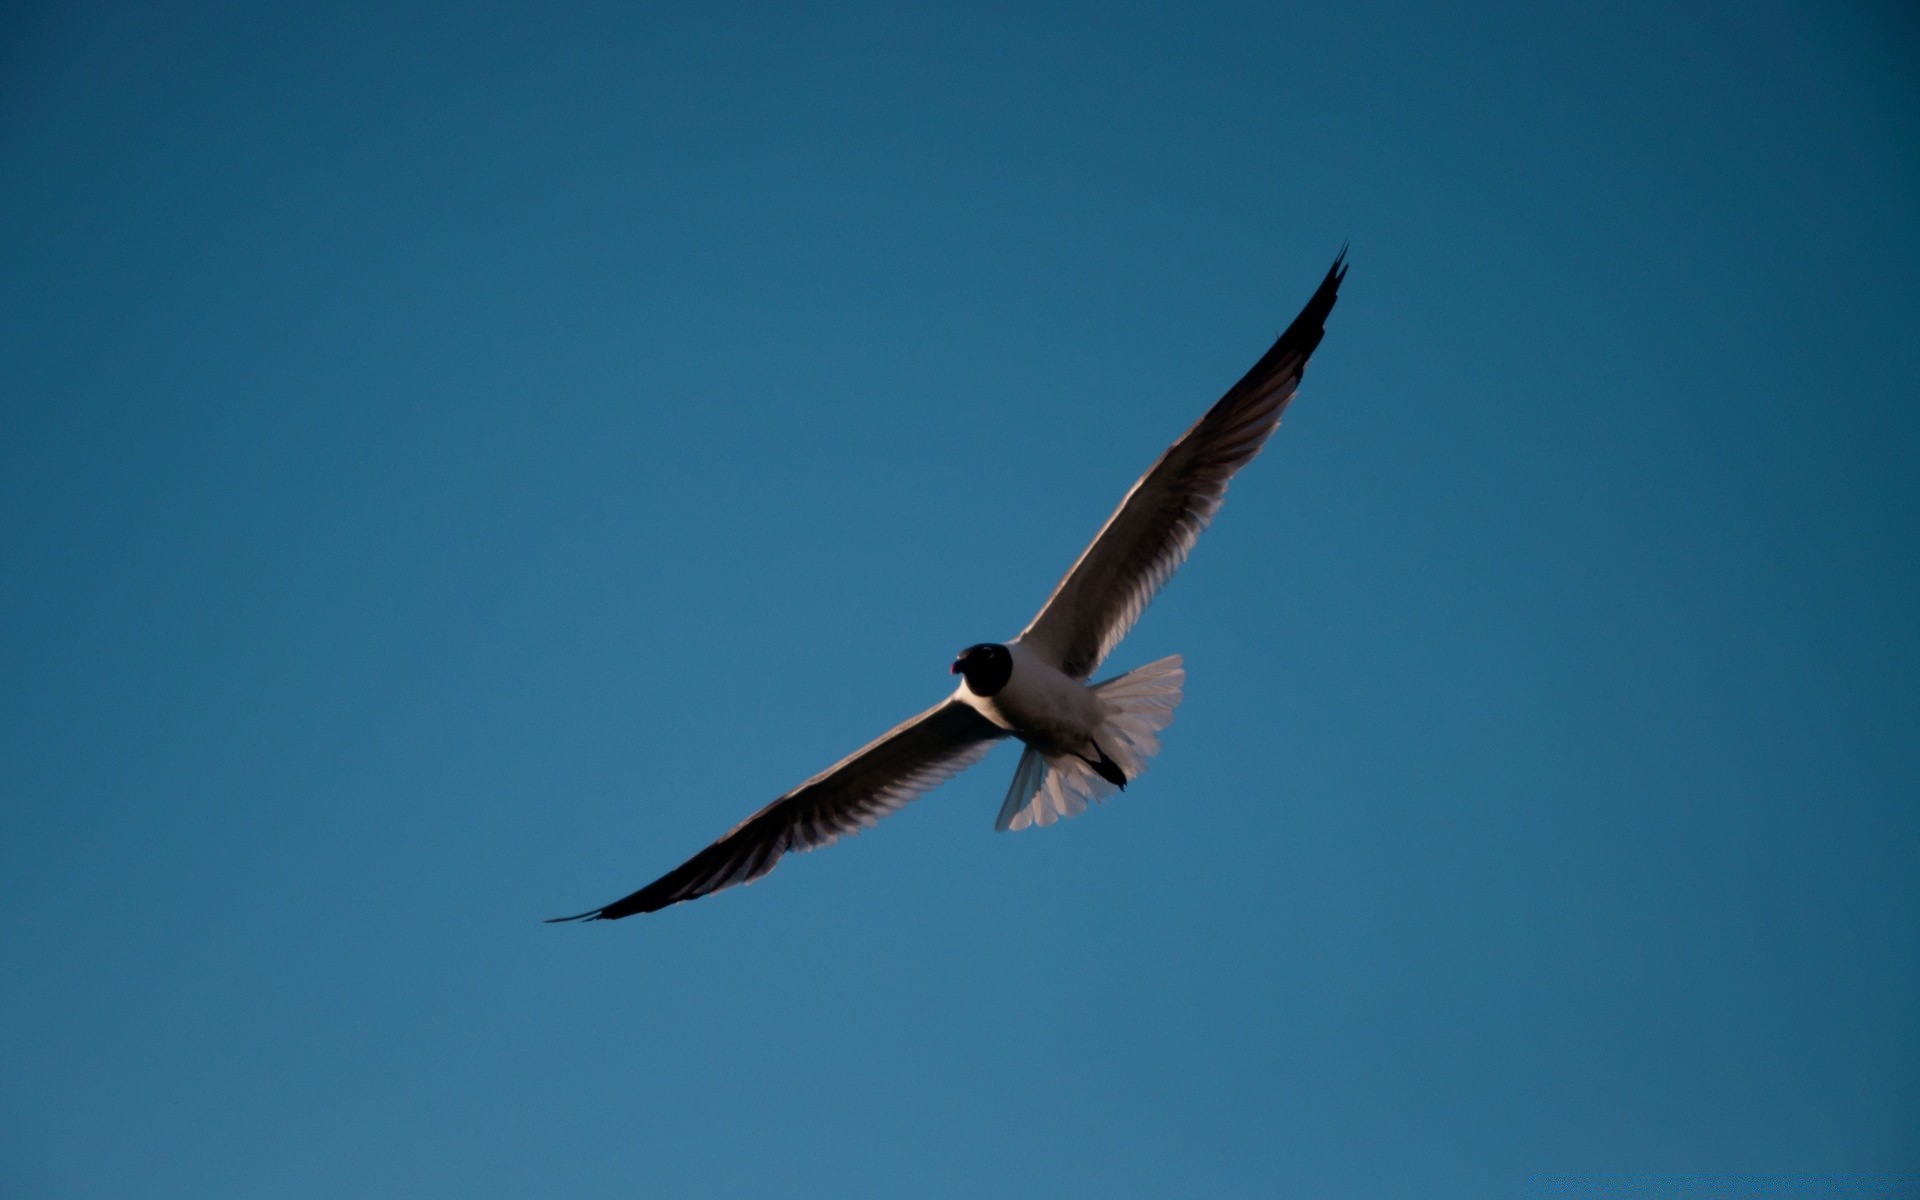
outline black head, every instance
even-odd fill
[[[1012,657],[1007,647],[999,644],[977,644],[964,649],[952,664],[951,673],[962,675],[973,693],[982,697],[993,696],[1006,685],[1012,673]]]

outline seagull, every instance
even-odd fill
[[[1231,477],[1259,453],[1295,394],[1308,359],[1320,341],[1346,271],[1344,248],[1303,310],[1252,368],[1148,469],[1128,493],[1028,626],[1008,643],[979,643],[961,651],[949,669],[962,680],[951,697],[898,726],[756,812],[678,867],[637,891],[604,906],[549,922],[614,920],[706,896],[763,877],[788,852],[813,850],[860,831],[982,759],[995,744],[1010,735],[1025,744],[995,829],[1019,830],[1077,815],[1137,780],[1154,754],[1182,696],[1185,674],[1180,655],[1170,656],[1105,681],[1087,683],[1181,563],[1220,507]]]

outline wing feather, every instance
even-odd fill
[[[782,854],[819,848],[870,826],[982,758],[1005,733],[966,705],[950,699],[908,721],[756,812],[698,854],[651,884],[607,906],[554,921],[609,920],[652,911],[755,880],[772,870]]]
[[[1220,506],[1231,477],[1259,453],[1295,393],[1308,359],[1319,343],[1346,270],[1343,250],[1304,309],[1253,368],[1155,462],[1125,497],[1019,639],[1073,678],[1086,679],[1126,635],[1158,590],[1183,562]]]

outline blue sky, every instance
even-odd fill
[[[0,30],[0,948],[0,1192],[27,1197],[1518,1196],[1543,1172],[1920,1172],[1920,566],[1920,336],[1920,106],[1913,18],[1893,5],[955,7],[16,5]],[[1186,654],[1188,695],[1152,774],[1103,809],[1043,832],[992,834],[1009,749],[874,830],[722,896],[609,926],[541,926],[641,885],[777,794],[945,692],[955,649],[1017,632],[1138,472],[1266,347],[1350,238],[1352,271],[1298,403],[1112,666]]]

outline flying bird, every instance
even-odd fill
[[[978,761],[1003,737],[1017,737],[1025,746],[995,825],[998,830],[1018,830],[1076,815],[1141,776],[1181,698],[1185,672],[1177,654],[1096,684],[1088,681],[1189,552],[1218,509],[1232,476],[1256,456],[1279,423],[1320,340],[1346,270],[1343,250],[1304,309],[1253,367],[1149,468],[1128,493],[1028,626],[1010,642],[970,645],[950,665],[962,682],[949,698],[902,724],[759,810],[686,862],[641,889],[602,907],[553,921],[611,920],[654,911],[762,877],[788,852],[817,849],[872,825]]]

